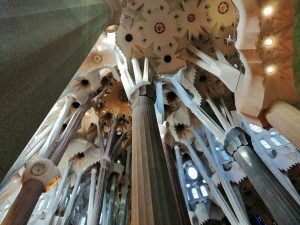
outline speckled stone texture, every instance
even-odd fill
[[[29,0],[25,1],[19,0],[0,0],[0,136],[0,151],[1,155],[0,170],[0,182],[4,176],[32,136],[81,64],[101,33],[109,16],[109,9],[104,0],[92,0],[88,1],[72,0]]]

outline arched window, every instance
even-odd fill
[[[256,125],[250,123],[249,125],[251,129],[252,130],[257,133],[263,132],[261,131],[264,130],[260,127]]]
[[[203,197],[207,197],[208,195],[208,193],[205,187],[206,186],[201,186],[200,189]]]
[[[275,137],[271,137],[270,140],[277,146],[281,146],[282,145],[280,141],[276,138]]]
[[[192,166],[188,168],[187,171],[189,177],[193,180],[197,179],[198,177],[198,173],[195,167],[193,166]]]
[[[261,140],[260,143],[265,147],[263,148],[270,149],[271,147],[267,142],[266,140],[265,140]]]
[[[192,191],[193,198],[195,199],[199,199],[199,195],[197,189],[196,188],[192,188],[191,192]]]

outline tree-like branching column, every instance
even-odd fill
[[[101,214],[102,210],[104,196],[108,181],[109,177],[112,172],[122,173],[123,169],[123,166],[114,162],[114,154],[118,149],[121,145],[125,137],[124,133],[113,146],[113,140],[119,120],[120,119],[116,118],[113,123],[105,148],[104,147],[103,137],[101,132],[99,132],[100,142],[99,140],[100,146],[100,151],[102,151],[102,155],[100,159],[100,168],[98,177],[97,182],[95,197],[94,204],[94,209],[91,220],[91,225],[95,225],[99,224]]]
[[[68,146],[82,118],[88,109],[90,109],[94,103],[94,98],[97,93],[91,93],[87,102],[79,107],[79,108],[73,116],[50,158],[51,159],[39,159],[30,163],[26,168],[22,176],[22,188],[19,194],[7,214],[2,223],[4,225],[25,225],[28,221],[41,194],[53,185],[57,181],[60,176],[57,166]],[[107,90],[103,90],[102,92],[98,94],[96,98],[102,97]]]
[[[226,137],[224,146],[229,154],[231,154],[243,169],[247,175],[249,179],[264,202],[272,214],[278,224],[283,225],[293,225],[300,224],[300,208],[298,204],[294,199],[285,189],[282,185],[275,177],[255,152],[251,144],[250,136],[245,133],[241,128],[232,128]]]
[[[132,225],[173,225],[180,224],[180,221],[175,200],[173,196],[162,144],[156,119],[154,106],[155,98],[155,91],[151,85],[142,85],[136,89],[131,98],[132,106],[132,133],[132,194]]]

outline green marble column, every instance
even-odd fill
[[[110,8],[104,0],[83,1],[65,0],[2,0],[0,4],[0,72],[1,76],[0,89],[0,147],[1,158],[0,169],[0,182],[8,170],[52,107],[87,55],[103,30],[110,22]]]

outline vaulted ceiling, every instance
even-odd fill
[[[216,50],[222,51],[226,60],[243,72],[243,60],[247,61],[252,77],[260,81],[266,89],[276,88],[277,97],[289,100],[293,103],[297,103],[296,90],[293,84],[295,76],[299,95],[300,91],[300,77],[299,54],[294,54],[300,52],[300,29],[293,30],[300,22],[299,16],[300,12],[299,0],[270,1],[226,0],[222,1],[196,0],[184,1],[180,4],[176,1],[143,0],[138,1],[128,0],[128,8],[124,11],[117,34],[117,44],[126,57],[149,57],[153,68],[160,74],[170,74],[187,65],[190,58],[186,44],[188,42],[211,57],[216,58]],[[1,2],[0,13],[0,47],[1,57],[0,61],[1,87],[0,147],[1,151],[0,180],[28,141],[60,94],[86,57],[102,31],[107,15],[108,6],[101,0],[95,0],[86,2],[66,0],[41,1],[31,0],[26,2],[16,0]],[[209,93],[214,97],[230,95],[229,90],[215,76],[197,67],[192,80],[197,90],[202,90],[203,80]],[[274,17],[262,17],[261,10],[268,4],[275,5]],[[262,94],[258,111],[264,109],[272,100],[272,96]],[[238,108],[243,112],[243,107],[256,106],[256,97],[241,103]],[[250,86],[243,87],[238,96],[242,100],[253,91]],[[274,66],[274,75],[266,74],[265,69],[269,66]],[[271,38],[274,43],[272,47],[264,45],[267,38]],[[97,57],[97,49],[93,49],[89,56]],[[113,106],[115,99],[105,99]],[[237,49],[245,56],[241,60]]]

